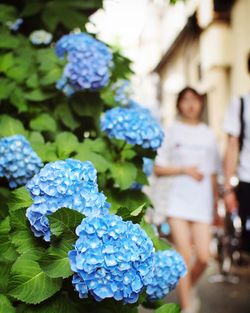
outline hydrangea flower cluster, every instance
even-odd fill
[[[10,188],[15,188],[19,186],[25,185],[30,178],[39,171],[43,164],[41,160],[38,156],[33,150],[28,141],[21,135],[14,135],[16,136],[5,137],[0,140],[0,177],[4,177],[8,180]]]
[[[114,98],[116,102],[123,106],[128,105],[130,100],[129,99],[132,92],[130,82],[127,80],[118,80],[113,86],[112,84],[112,89],[114,92],[115,93]]]
[[[89,90],[93,91],[101,89],[108,84],[110,75],[110,69],[112,65],[112,55],[107,46],[89,35],[85,33],[76,33],[74,34],[64,35],[56,44],[55,50],[58,57],[63,58],[67,53],[67,60],[68,62],[64,69],[63,77],[57,82],[56,87],[64,92],[68,96],[72,94],[76,91],[85,90]]]
[[[69,252],[69,259],[72,271],[75,272],[72,283],[81,298],[86,298],[90,293],[96,301],[100,301],[106,298],[113,298],[118,301],[122,300],[126,303],[135,303],[138,299],[140,293],[151,280],[153,261],[153,255],[154,249],[151,241],[144,231],[138,224],[134,224],[130,221],[124,221],[118,216],[108,214],[104,216],[85,218],[77,228],[76,233],[79,237],[76,242],[73,250]]]
[[[138,105],[133,105],[126,107],[116,107],[109,110],[105,112],[101,119],[101,129],[111,138],[121,139],[124,140],[130,144],[139,145],[145,148],[149,148],[154,150],[158,149],[161,145],[164,137],[164,134],[159,124],[155,118],[154,118],[149,110]]]
[[[47,45],[51,43],[53,37],[52,34],[44,30],[36,30],[31,33],[29,37],[32,44],[37,45]]]
[[[104,194],[98,191],[97,178],[96,171],[91,162],[82,162],[78,160],[68,159],[64,161],[58,161],[46,164],[39,173],[34,176],[27,184],[26,187],[30,193],[34,203],[27,209],[26,215],[30,222],[32,231],[36,237],[44,236],[44,240],[49,241],[51,235],[47,216],[62,208],[68,208],[76,210],[82,213],[86,216],[104,214],[108,214],[109,205],[106,201]]]
[[[21,18],[16,19],[18,20],[12,21],[7,21],[6,24],[9,29],[15,32],[16,30],[17,32],[19,28],[23,22],[23,19]]]
[[[151,282],[147,285],[146,293],[149,300],[153,301],[161,299],[166,296],[169,292],[175,288],[180,278],[186,274],[187,270],[186,266],[181,255],[174,250],[166,250],[164,251],[159,251],[154,254],[154,263]]]

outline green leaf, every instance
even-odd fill
[[[68,157],[74,152],[77,150],[79,144],[78,141],[77,137],[73,134],[69,132],[63,132],[58,135],[57,135],[55,140],[58,157],[63,159]]]
[[[138,169],[136,178],[136,182],[142,185],[148,185],[148,179],[146,174],[140,169]]]
[[[26,209],[24,208],[25,209],[20,209],[16,211],[11,212],[10,219],[11,231],[9,236],[12,244],[16,247],[16,250],[20,253],[25,253],[30,252],[36,250],[36,253],[41,250],[40,246],[40,242],[38,238],[35,237],[30,228],[30,225],[26,217]]]
[[[59,118],[62,123],[72,131],[79,127],[81,124],[76,118],[73,114],[69,106],[65,103],[64,104],[58,105],[55,111],[55,115]]]
[[[40,12],[44,5],[44,3],[40,3],[37,1],[32,2],[28,1],[25,4],[25,6],[22,12],[21,11],[21,16],[24,17],[25,17],[29,16],[34,15]]]
[[[53,67],[46,75],[42,77],[40,81],[41,85],[47,85],[55,83],[61,76],[62,74],[62,69],[58,67]]]
[[[57,126],[55,121],[53,117],[52,117],[47,113],[42,113],[35,118],[30,121],[30,126],[33,130],[42,131],[50,131],[54,132],[56,130]]]
[[[10,222],[9,217],[6,217],[5,219],[0,222],[0,260],[7,261],[11,261],[15,260],[17,254],[12,244],[9,239],[10,226]]]
[[[126,160],[130,160],[134,158],[136,155],[137,154],[133,149],[129,148],[127,149],[122,150],[121,154],[122,158],[122,159]]]
[[[0,262],[0,278],[1,276],[0,283],[0,294],[2,293],[6,293],[7,291],[8,284],[10,271],[12,264],[11,262]],[[0,302],[1,304],[1,300]],[[1,309],[0,310],[1,313]],[[1,305],[0,307],[1,308]]]
[[[8,70],[7,75],[9,77],[16,81],[16,82],[20,84],[21,83],[26,79],[28,78],[30,74],[29,71],[29,67],[21,65],[17,65]]]
[[[14,62],[13,53],[10,52],[0,56],[0,72],[6,73],[10,67],[11,68],[14,64]]]
[[[11,136],[19,134],[26,136],[26,132],[21,122],[7,115],[1,115],[0,118],[0,137],[4,137]]]
[[[10,196],[11,191],[8,189],[10,188],[0,187],[0,218],[4,218],[8,215],[9,211],[7,206],[7,202]]]
[[[165,304],[156,310],[155,309],[155,313],[180,313],[181,309],[180,311],[180,306],[174,303],[167,303],[169,304]]]
[[[158,237],[153,228],[150,224],[146,223],[145,220],[142,220],[140,223],[140,225],[144,230],[152,241],[154,246],[157,252],[158,251],[163,251],[171,248],[171,246],[165,240]]]
[[[12,93],[13,91],[16,87],[16,83],[12,81],[9,79],[3,78],[2,80],[0,77],[0,100],[4,99],[8,99]]]
[[[32,205],[33,202],[28,191],[25,187],[21,187],[17,189],[13,191],[12,190],[11,196],[8,202],[8,204],[9,210],[13,212],[22,208],[27,208]]]
[[[60,241],[60,242],[53,243],[53,247],[52,245],[47,251],[43,258],[39,262],[41,267],[48,276],[52,278],[57,278],[59,277],[66,278],[72,275],[73,272],[71,271],[69,262],[68,253],[72,248],[73,244],[75,241],[74,237],[72,240],[71,236],[63,236]]]
[[[81,302],[80,305],[75,300],[76,299],[72,299],[65,293],[63,294],[58,294],[36,306],[30,305],[23,311],[20,313],[73,313],[86,312],[83,308],[83,304]],[[77,309],[77,304],[78,304],[78,308]]]
[[[0,312],[3,313],[14,313],[16,312],[15,308],[14,308],[9,300],[5,295],[1,294],[0,295]]]
[[[0,21],[3,22],[14,21],[16,18],[16,11],[14,7],[10,5],[2,4],[0,4]]]
[[[132,216],[137,216],[141,214],[145,208],[145,203],[144,203],[136,209],[129,214]]]
[[[135,181],[137,173],[137,169],[135,165],[131,163],[127,162],[122,162],[124,163],[116,163],[112,164],[110,168],[111,174],[115,181],[120,187],[123,190],[129,188]]]
[[[84,217],[84,215],[74,210],[65,208],[63,208],[58,210],[54,213],[48,216],[50,227],[51,233],[56,236],[59,236],[63,233],[68,233],[74,236],[75,238],[75,229],[81,222]]]
[[[102,173],[106,171],[110,166],[110,164],[102,155],[95,152],[93,151],[98,151],[98,147],[96,146],[95,148],[95,144],[98,144],[98,141],[86,140],[83,143],[78,145],[78,153],[73,157],[82,161],[88,161],[92,162],[99,173]]]
[[[143,216],[145,212],[145,204],[144,204],[135,209],[135,210],[132,208],[121,207],[117,210],[116,214],[122,217],[123,220],[130,220],[135,223],[140,223]]]
[[[38,102],[46,100],[53,97],[56,94],[54,93],[48,93],[47,91],[47,93],[39,89],[35,89],[35,90],[28,92],[27,91],[25,95],[26,99],[27,99],[31,101],[37,102],[38,100]]]
[[[26,101],[24,93],[22,89],[18,87],[16,87],[11,94],[10,99],[11,103],[17,108],[19,113],[22,112],[26,112],[28,109],[27,101]]]
[[[44,144],[44,139],[41,133],[39,132],[30,132],[28,138],[31,145],[35,150],[35,147],[40,146]]]
[[[108,200],[111,204],[111,208],[113,213],[114,213],[121,207],[133,208],[137,208],[143,204],[141,203],[145,203],[146,207],[150,206],[150,201],[148,197],[140,190],[129,190],[121,191],[118,189],[113,189],[109,188],[104,190],[104,194],[107,196]]]
[[[55,143],[47,142],[46,144],[38,145],[34,145],[34,149],[39,156],[42,160],[44,162],[53,162],[58,160],[58,157],[56,153],[56,147]]]
[[[1,33],[0,34],[1,39],[0,44],[0,48],[5,49],[15,49],[19,46],[20,42],[20,40],[16,37],[12,35]]]
[[[32,73],[29,77],[26,82],[26,85],[30,88],[37,88],[39,85],[39,81],[37,73]]]
[[[9,284],[9,290],[8,294],[13,297],[26,303],[32,304],[36,304],[41,302],[47,299],[53,295],[61,288],[62,280],[60,279],[53,279],[49,277],[44,273],[39,265],[36,261],[32,260],[28,254],[22,254],[13,265],[11,270],[11,274]]]

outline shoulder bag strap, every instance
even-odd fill
[[[240,152],[242,150],[244,135],[245,126],[244,123],[244,99],[242,96],[240,99],[240,123],[241,127],[240,129],[239,144],[239,148]]]

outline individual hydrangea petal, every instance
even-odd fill
[[[27,140],[21,135],[14,135],[16,136],[5,137],[0,140],[0,177],[4,177],[8,180],[10,188],[15,188],[19,186],[25,185],[30,178],[39,171],[39,170],[43,165],[42,161],[34,151]]]
[[[154,249],[151,241],[144,231],[138,224],[134,224],[130,221],[124,222],[119,216],[107,214],[103,216],[85,218],[77,228],[76,233],[79,237],[74,246],[74,250],[70,251],[68,255],[72,271],[75,272],[72,282],[76,290],[81,298],[86,298],[90,294],[98,301],[108,298],[113,298],[118,301],[122,300],[126,303],[135,303],[138,299],[140,293],[151,280],[153,261],[153,255]]]
[[[175,288],[180,278],[186,274],[187,270],[186,266],[181,255],[174,250],[167,250],[163,251],[159,251],[154,254],[154,258],[153,275],[151,282],[147,286],[146,292],[149,300],[153,301],[161,299],[166,296],[169,292]]]
[[[52,34],[44,30],[36,30],[32,32],[29,37],[32,44],[37,45],[47,45],[51,43],[53,37]]]
[[[6,24],[9,29],[15,32],[16,30],[17,32],[19,28],[23,22],[23,19],[21,18],[16,19],[18,20],[12,21],[7,21]]]
[[[124,140],[130,144],[142,146],[143,148],[156,150],[161,146],[164,136],[164,134],[159,124],[148,109],[142,107],[136,104],[132,103],[129,107],[116,107],[109,110],[105,112],[101,119],[101,129],[111,138],[121,139]]]
[[[56,85],[58,89],[63,91],[68,96],[72,95],[75,91],[86,90],[90,90],[94,91],[102,88],[108,84],[110,75],[110,69],[112,65],[112,55],[107,46],[89,35],[85,33],[76,33],[74,34],[64,35],[56,44],[55,50],[58,57],[63,58],[66,54],[68,63],[65,66],[63,75]]]
[[[72,159],[67,159],[64,161],[59,161],[48,163],[28,182],[26,186],[33,200],[33,204],[27,209],[26,215],[30,222],[32,231],[36,237],[43,236],[46,241],[50,241],[50,231],[47,216],[64,207],[76,210],[82,213],[86,216],[104,214],[108,213],[109,206],[103,193],[98,191],[97,178],[97,173],[91,162],[83,162]]]

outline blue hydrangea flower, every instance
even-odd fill
[[[120,80],[113,84],[112,86],[112,90],[113,90],[115,94],[114,97],[115,101],[119,103],[120,105],[124,106],[129,104],[130,98],[132,91],[131,85],[129,81],[127,80]]]
[[[154,150],[158,149],[161,145],[164,137],[164,134],[157,120],[154,118],[149,110],[138,105],[129,105],[131,106],[120,108],[122,107],[116,107],[109,110],[105,112],[101,119],[101,129],[111,138],[121,139],[124,140],[130,144],[142,146],[144,148],[149,148]]]
[[[51,43],[53,37],[52,34],[44,30],[36,30],[31,33],[29,37],[32,44],[37,45],[47,45]]]
[[[75,272],[72,282],[75,288],[79,293],[80,298],[86,298],[89,294],[93,296],[96,301],[100,301],[106,298],[113,298],[118,301],[122,300],[126,303],[135,303],[138,299],[140,293],[151,280],[151,276],[153,261],[153,253],[154,249],[151,241],[144,231],[138,224],[134,224],[130,221],[123,222],[120,216],[106,214],[108,215],[102,216],[85,218],[77,228],[76,233],[79,237],[75,244],[74,249],[69,252],[69,259],[72,271]]]
[[[166,250],[164,251],[159,251],[154,254],[154,260],[153,273],[152,271],[153,276],[151,281],[148,285],[146,291],[147,296],[149,300],[153,301],[161,299],[166,296],[169,292],[175,288],[180,278],[186,274],[187,270],[186,266],[181,255],[174,250]]]
[[[96,171],[91,162],[82,162],[78,160],[68,159],[64,161],[58,161],[46,164],[39,173],[34,176],[27,184],[26,187],[30,193],[34,203],[27,209],[26,215],[30,222],[32,231],[36,237],[44,236],[44,240],[49,241],[51,235],[47,216],[64,207],[76,210],[87,216],[93,215],[106,214],[108,213],[109,205],[106,201],[104,194],[98,191],[97,178]]]
[[[63,75],[56,85],[57,88],[61,90],[67,95],[71,95],[74,91],[87,90],[95,91],[101,89],[108,84],[110,75],[110,69],[112,65],[112,55],[107,46],[89,35],[85,33],[76,33],[74,34],[64,35],[56,44],[55,50],[58,57],[62,58],[67,54],[67,65],[65,66]]]
[[[43,164],[41,160],[38,156],[33,150],[28,141],[21,135],[14,135],[16,136],[5,137],[0,140],[0,177],[4,177],[8,180],[10,188],[15,188],[19,186],[25,185],[32,176],[39,171]]]
[[[14,31],[18,31],[19,28],[23,22],[23,19],[21,18],[16,19],[18,20],[12,21],[7,21],[6,24],[10,30]]]

